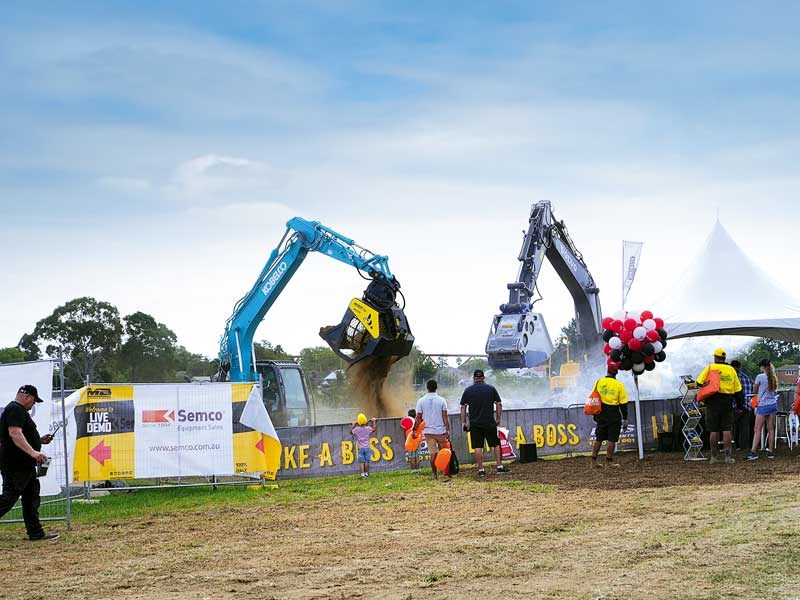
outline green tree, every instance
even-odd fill
[[[745,372],[752,377],[758,374],[759,370],[758,363],[764,359],[769,359],[774,365],[779,366],[787,364],[800,364],[800,345],[785,341],[768,338],[759,338],[738,356],[732,358],[737,358],[742,363],[742,367]]]
[[[9,347],[7,348],[0,348],[0,363],[8,363],[21,362],[27,360],[27,356],[25,352],[16,347]]]
[[[217,373],[219,368],[219,363],[217,359],[211,360],[200,354],[196,353],[192,353],[182,346],[177,346],[174,351],[175,367],[176,371],[175,375],[178,380],[189,381],[194,377],[206,377],[211,376]]]
[[[274,344],[264,339],[263,341],[254,343],[254,347],[256,358],[256,360],[289,360],[293,357],[284,351],[281,345],[272,346]]]
[[[49,316],[38,322],[29,338],[22,338],[26,345],[23,350],[35,348],[40,351],[43,346],[46,355],[55,359],[61,350],[66,366],[65,372],[70,387],[83,385],[86,380],[95,382],[100,367],[113,360],[121,344],[123,328],[117,308],[110,304],[90,297],[82,297],[74,299],[59,307]]]
[[[171,381],[175,374],[176,358],[175,354],[177,337],[174,332],[163,324],[156,321],[152,316],[142,312],[137,312],[124,317],[124,333],[126,338],[120,349],[119,356],[123,370],[127,375],[126,380],[132,382],[156,382]]]
[[[561,365],[571,360],[576,362],[582,358],[578,356],[579,344],[576,318],[572,318],[561,330],[560,334],[554,341],[554,350],[551,356],[551,370],[554,375],[559,372]]]
[[[413,347],[409,356],[413,364],[413,380],[415,384],[424,384],[427,380],[432,379],[439,369],[439,364],[416,347]]]
[[[319,385],[324,378],[333,371],[346,369],[346,363],[329,348],[324,346],[319,346],[302,349],[298,361],[310,382],[314,385]]]

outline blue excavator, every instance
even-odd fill
[[[400,358],[410,354],[414,340],[403,309],[397,302],[397,296],[401,297],[400,284],[389,268],[388,257],[376,254],[358,245],[352,240],[317,222],[295,217],[287,222],[286,230],[278,245],[272,252],[250,291],[237,302],[220,341],[218,381],[249,382],[263,379],[265,402],[271,414],[285,413],[294,404],[298,408],[308,407],[308,395],[299,365],[291,361],[256,361],[253,343],[257,327],[309,253],[317,252],[354,267],[361,276],[370,281],[362,297],[352,299],[340,323],[320,329],[320,335],[338,356],[350,364],[372,357]],[[278,419],[275,426],[311,424],[307,418],[299,420],[288,418],[284,424]]]
[[[494,369],[525,368],[545,363],[554,350],[542,315],[533,311],[534,295],[537,290],[537,280],[546,257],[574,299],[578,337],[578,352],[581,356],[602,342],[602,314],[599,298],[599,291],[580,253],[575,246],[563,222],[555,219],[550,201],[540,201],[532,206],[529,218],[529,224],[518,259],[520,264],[517,280],[507,285],[509,292],[509,302],[500,305],[500,313],[493,317],[486,346],[489,365]]]

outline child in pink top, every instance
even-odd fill
[[[371,452],[370,444],[370,440],[376,431],[376,418],[370,419],[371,425],[367,424],[366,416],[363,413],[358,415],[357,421],[352,424],[351,432],[357,440],[358,460],[360,468],[361,478],[369,477],[369,464]]]

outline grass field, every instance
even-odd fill
[[[0,547],[19,577],[3,586],[4,597],[15,599],[90,598],[354,598],[447,599],[485,597],[540,598],[721,598],[800,598],[800,459],[785,452],[775,460],[726,466],[683,462],[678,454],[652,454],[641,464],[632,453],[622,456],[620,469],[591,469],[587,457],[513,465],[513,473],[478,480],[469,468],[447,484],[430,482],[424,474],[397,473],[280,482],[277,489],[205,488],[145,491],[107,496],[94,505],[76,505],[73,529],[56,542],[33,544],[24,540],[21,525],[0,527]]]

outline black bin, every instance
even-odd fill
[[[526,463],[533,462],[537,460],[537,445],[534,443],[519,444],[519,451],[520,455],[519,462],[522,463]]]

